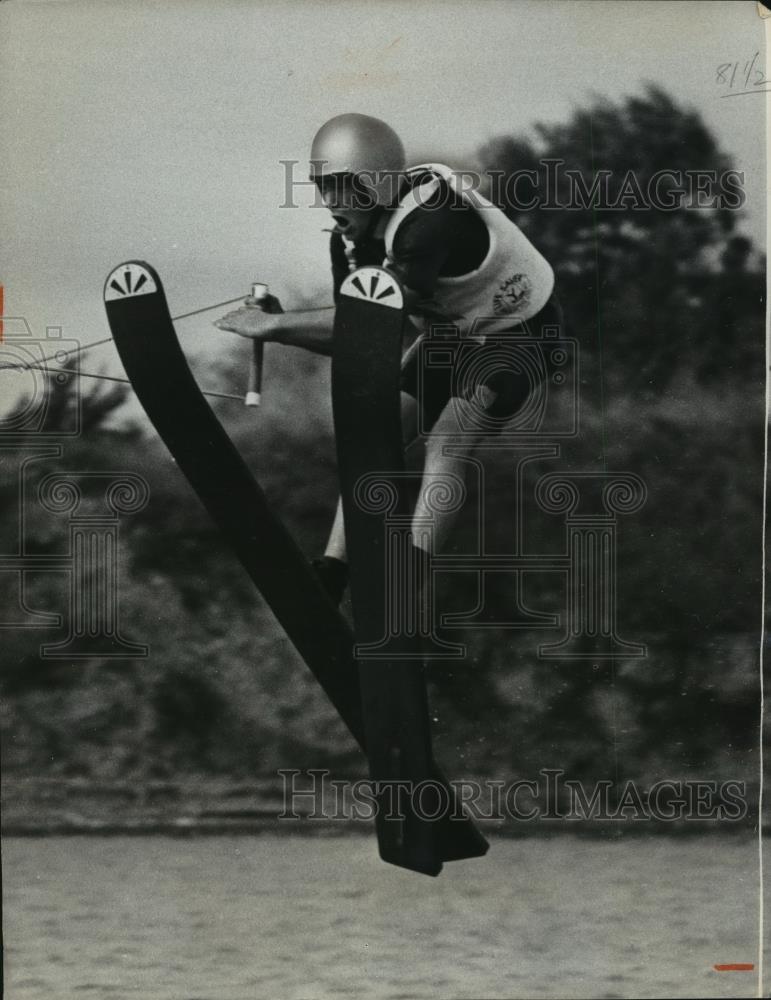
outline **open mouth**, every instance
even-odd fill
[[[333,215],[332,217],[335,222],[335,231],[340,233],[345,232],[349,228],[351,224],[349,220],[342,216],[338,215]]]

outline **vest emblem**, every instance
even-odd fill
[[[529,302],[532,291],[532,283],[526,274],[516,273],[501,283],[493,299],[493,307],[496,315],[506,315],[514,313],[526,307]]]

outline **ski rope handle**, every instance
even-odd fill
[[[130,380],[122,377],[83,371],[78,368],[48,367],[46,363],[53,360],[59,364],[70,358],[78,358],[81,353],[114,341],[112,335],[67,351],[58,351],[54,354],[48,355],[34,362],[21,362],[6,364],[0,363],[0,372],[7,370],[23,371],[36,370],[48,374],[64,373],[76,375],[81,377],[130,385]],[[234,298],[203,307],[172,317],[174,322],[212,310],[243,301],[243,294]],[[244,395],[213,390],[201,390],[204,396],[244,402]],[[333,305],[297,310],[287,310],[287,312],[324,311],[334,309]]]

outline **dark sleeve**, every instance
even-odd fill
[[[448,240],[450,230],[447,207],[427,203],[414,209],[398,228],[391,251],[391,267],[405,286],[417,294],[419,299],[429,300],[433,297],[437,280],[448,253]]]
[[[333,294],[334,302],[337,303],[339,296],[340,286],[349,272],[348,261],[345,252],[342,236],[338,233],[332,233],[330,240],[330,247],[331,265],[333,281]]]
[[[406,287],[416,293],[419,300],[430,302],[433,298],[439,277],[466,273],[478,267],[487,252],[488,239],[486,226],[477,213],[442,183],[433,197],[413,210],[398,228],[392,249],[392,267]]]

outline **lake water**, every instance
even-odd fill
[[[437,880],[411,874],[380,863],[371,838],[262,835],[182,839],[159,837],[58,837],[3,840],[6,1000],[282,1000],[354,998],[409,998],[736,997],[756,995],[755,972],[714,972],[712,964],[757,961],[757,848],[749,837],[583,839],[571,836],[493,841],[488,858],[448,865]]]

